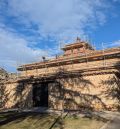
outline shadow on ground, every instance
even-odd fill
[[[82,118],[80,117],[78,117],[77,113],[71,115],[69,112],[64,115],[57,115],[53,113],[53,114],[42,113],[34,112],[16,112],[10,111],[12,112],[8,111],[10,112],[0,112],[0,128],[3,127],[5,127],[2,129],[8,129],[9,126],[9,129],[12,129],[16,127],[16,128],[19,127],[21,129],[21,123],[22,125],[22,129],[27,129],[28,128],[30,127],[30,129],[36,128],[36,129],[40,128],[38,129],[65,129],[65,123],[69,121],[73,122],[74,123],[73,121],[80,123],[77,121]],[[98,123],[101,122],[99,123],[104,123],[108,121],[108,120],[104,118],[97,115],[94,115],[90,113],[88,113],[81,119],[83,119],[87,120],[86,119],[90,121],[97,121]],[[26,121],[28,122],[25,122]],[[24,128],[23,127],[24,125]]]

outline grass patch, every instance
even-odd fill
[[[57,115],[44,114],[36,113],[22,113],[12,112],[9,112],[5,113],[0,113],[0,129],[50,129],[51,125],[55,122],[58,117]],[[60,119],[57,122],[52,129],[98,129],[106,122],[97,119],[87,118],[83,118],[76,116],[67,116],[64,120]]]
[[[53,129],[98,129],[103,126],[105,122],[104,121],[100,121],[96,119],[92,118],[94,119],[87,118],[83,118],[75,116],[77,117],[68,116],[70,117],[67,117],[63,120],[59,120],[56,124]]]
[[[43,114],[37,113],[17,113],[13,112],[15,113],[3,113],[1,114],[0,112],[0,129],[49,129],[49,128],[54,121],[58,116],[56,115]]]

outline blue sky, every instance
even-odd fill
[[[97,49],[101,49],[101,43],[105,44],[105,47],[113,46],[120,46],[120,0],[63,0],[57,1],[59,0],[0,0],[0,59],[0,66],[6,69],[11,72],[15,71],[17,66],[22,64],[31,62],[40,61],[42,56],[52,57],[53,56],[60,53],[60,44],[63,45],[63,44],[73,42],[78,35],[82,40],[89,40],[92,44],[96,46]]]

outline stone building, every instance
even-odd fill
[[[18,107],[25,108],[42,107],[46,107],[60,110],[64,109],[69,110],[79,110],[83,109],[88,108],[92,110],[119,110],[120,104],[120,47],[102,50],[95,50],[89,43],[82,41],[78,38],[77,38],[76,42],[72,44],[67,45],[63,48],[64,54],[60,56],[56,56],[56,58],[47,60],[44,57],[42,62],[35,63],[23,65],[18,67],[18,71],[20,71],[20,75],[18,78],[5,81],[4,86],[5,88],[3,100],[4,102],[4,108],[11,108]]]

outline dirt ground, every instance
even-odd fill
[[[0,129],[98,129],[104,125],[105,121],[99,119],[93,118],[89,118],[85,117],[83,118],[76,116],[66,116],[66,117],[62,119],[60,116],[53,114],[31,113],[32,112],[27,113],[9,112],[1,112],[0,115]]]

